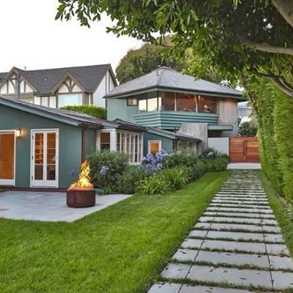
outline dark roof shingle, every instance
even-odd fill
[[[109,70],[115,80],[114,75],[110,64],[103,64],[101,65],[96,65],[75,67],[61,68],[50,69],[32,70],[23,70],[18,68],[14,68],[14,70],[18,71],[35,89],[40,95],[48,95],[52,94],[56,90],[56,86],[60,84],[67,76],[71,76],[73,78],[78,82],[85,92],[92,93],[96,90],[108,70]],[[7,77],[8,73],[0,73],[0,81]]]

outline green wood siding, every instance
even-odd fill
[[[163,137],[159,135],[147,133],[145,133],[144,136],[144,154],[145,156],[148,152],[148,144],[149,140],[160,140],[162,143],[162,149],[168,153],[173,153],[174,151],[173,140],[169,138]]]
[[[136,106],[127,106],[127,99],[120,99],[108,98],[107,101],[107,119],[110,120],[120,119],[134,123],[135,123],[134,115],[138,113],[138,107]]]
[[[134,116],[135,122],[140,125],[148,127],[154,127],[164,129],[172,130],[180,128],[182,123],[207,123],[210,125],[216,125],[218,120],[218,114],[204,113],[177,112],[169,111],[171,112],[164,111],[166,112],[148,112],[136,114]]]
[[[21,128],[25,130],[25,136],[16,139],[16,187],[30,187],[30,166],[31,162],[30,158],[31,146],[31,129],[59,129],[59,188],[67,188],[72,182],[75,179],[72,174],[78,174],[81,162],[82,132],[81,128],[68,125],[48,119],[44,118],[7,107],[0,106],[0,130],[13,130]],[[88,130],[86,153],[88,154],[95,151],[95,130]]]

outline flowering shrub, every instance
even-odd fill
[[[162,150],[155,155],[154,155],[150,153],[146,155],[143,159],[142,164],[146,170],[147,170],[151,173],[155,172],[162,169],[163,168],[163,164],[168,155],[164,150]]]

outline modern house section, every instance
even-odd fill
[[[147,127],[151,127],[171,131],[177,131],[181,128],[182,124],[208,124],[208,136],[229,136],[237,132],[238,122],[238,113],[237,106],[238,102],[243,101],[242,93],[229,87],[198,79],[188,75],[182,74],[171,69],[163,67],[143,76],[120,85],[112,90],[106,97],[107,103],[108,119],[113,120],[118,118]]]
[[[17,99],[0,97],[0,186],[7,186],[26,189],[31,188],[54,188],[59,189],[67,188],[79,173],[80,164],[90,155],[100,149],[118,151],[128,154],[130,163],[140,163],[144,154],[143,143],[143,134],[145,128],[121,121],[111,122],[72,112],[59,110],[31,104]]]
[[[113,71],[110,64],[99,65],[76,67],[36,70],[23,70],[15,67],[6,73],[0,73],[0,95],[9,98],[17,98],[35,104],[53,108],[61,108],[70,105],[95,105],[101,107],[106,107],[104,96],[108,94],[117,84]]]

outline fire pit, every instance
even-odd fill
[[[96,202],[96,193],[94,189],[94,187],[90,182],[90,175],[89,177],[90,170],[88,161],[85,161],[81,166],[81,172],[78,181],[72,184],[67,191],[67,206],[75,208],[79,208],[95,206]]]

